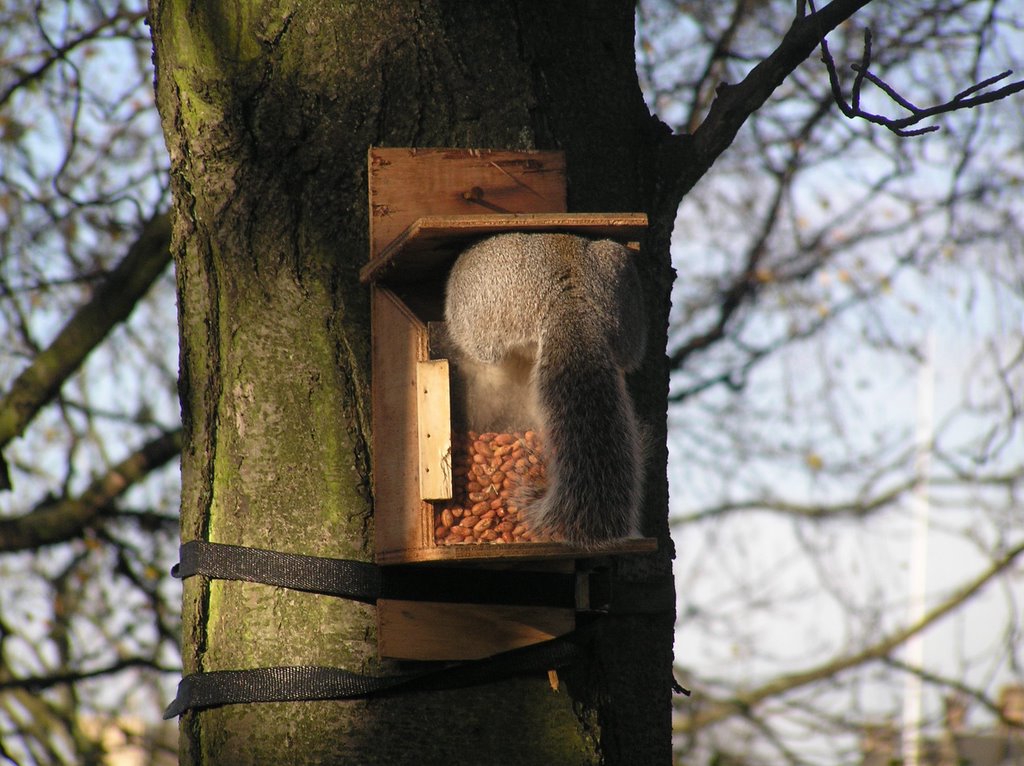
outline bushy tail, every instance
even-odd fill
[[[524,518],[533,530],[548,533],[580,547],[597,548],[610,541],[638,535],[643,471],[643,443],[621,369],[614,363],[606,338],[596,337],[592,323],[588,326],[586,318],[566,311],[555,326],[547,329],[540,345],[532,383],[544,426],[542,433],[548,480],[547,488],[541,494],[525,499]]]

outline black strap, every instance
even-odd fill
[[[428,568],[409,566],[378,567],[366,562],[324,558],[196,540],[181,545],[180,562],[171,572],[180,579],[199,574],[218,579],[245,580],[375,604],[379,598],[576,608],[576,575],[568,574],[485,570],[454,567]],[[556,669],[570,663],[590,636],[594,622],[567,635],[483,659],[448,665],[427,671],[386,676],[367,676],[339,668],[308,666],[277,667],[195,673],[181,679],[175,699],[165,712],[164,718],[172,718],[188,711],[236,703],[358,699],[390,693],[470,686],[518,674]],[[589,583],[591,608],[612,606],[616,612],[665,611],[663,593],[649,605],[632,593],[610,594],[607,579],[591,577]]]
[[[181,545],[180,563],[171,570],[174,576],[184,578],[198,574],[214,578],[250,581],[349,599],[372,604],[381,599],[529,606],[546,606],[571,609],[582,607],[576,600],[576,575],[571,573],[530,572],[459,567],[432,567],[397,565],[381,567],[366,562],[318,557],[195,540]],[[600,590],[592,585],[591,593]]]
[[[178,686],[177,696],[164,713],[164,719],[175,717],[189,710],[198,710],[228,704],[279,701],[346,700],[371,697],[391,693],[467,687],[515,675],[562,668],[576,657],[583,642],[589,640],[590,626],[568,635],[526,647],[505,652],[483,659],[451,665],[423,672],[382,676],[362,675],[338,668],[310,666],[278,667],[198,673],[184,677]]]
[[[213,578],[249,581],[373,603],[382,598],[394,599],[575,607],[576,575],[568,574],[396,566],[381,568],[365,562],[309,556],[196,540],[181,545],[180,563],[172,569],[173,576],[185,578],[199,574]],[[574,657],[584,634],[578,630],[572,634],[482,659],[419,672],[386,676],[367,676],[339,668],[307,666],[277,667],[195,673],[181,679],[175,699],[163,715],[170,719],[186,711],[236,703],[364,698],[392,692],[462,687],[491,681],[512,675],[561,667]]]
[[[180,563],[172,568],[172,575],[183,579],[198,574],[220,579],[244,580],[371,603],[376,601],[380,592],[380,569],[372,564],[359,561],[332,559],[195,540],[180,546]]]

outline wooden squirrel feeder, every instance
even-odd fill
[[[492,150],[371,148],[368,160],[370,216],[370,257],[359,278],[371,288],[374,518],[375,559],[379,565],[457,563],[526,571],[574,572],[574,560],[593,557],[596,553],[558,542],[531,542],[438,544],[435,534],[435,504],[453,498],[453,433],[449,361],[439,355],[436,338],[444,316],[444,284],[451,265],[463,249],[480,238],[506,231],[562,232],[629,243],[637,241],[648,223],[644,213],[567,213],[565,159],[561,152],[516,152]],[[575,626],[575,610],[548,607],[391,601],[378,601],[380,655],[408,659],[474,659],[568,633]],[[602,547],[600,556],[654,551],[655,539],[638,537]],[[588,609],[585,593],[579,594],[577,608]]]

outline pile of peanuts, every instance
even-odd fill
[[[435,503],[434,528],[435,542],[440,545],[483,543],[497,544],[549,540],[550,538],[532,532],[519,517],[519,510],[516,506],[516,490],[525,484],[542,489],[546,482],[544,465],[540,455],[541,447],[539,438],[535,431],[477,433],[470,430],[463,438],[453,438],[453,496],[451,500]]]

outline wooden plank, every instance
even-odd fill
[[[375,285],[371,293],[373,385],[372,390],[374,518],[375,554],[377,558],[409,550],[418,550],[433,543],[432,506],[421,499],[416,475],[418,456],[418,425],[416,415],[417,390],[416,367],[418,362],[426,357],[426,327],[392,292]]]
[[[421,500],[446,500],[452,498],[452,445],[449,365],[446,359],[421,361],[417,363],[417,406],[419,481]]]
[[[539,213],[508,215],[466,215],[424,216],[414,221],[359,272],[362,283],[385,280],[399,282],[418,281],[445,273],[462,249],[478,238],[506,231],[540,232],[545,231],[571,233],[594,238],[610,238],[624,242],[640,239],[647,226],[647,216],[641,213]]]
[[[484,658],[500,652],[522,647],[567,634],[575,628],[575,614],[573,610],[544,607],[524,607],[501,605],[478,605],[387,600],[383,599],[377,601],[378,627],[378,650],[381,657],[410,660],[467,660]]]
[[[561,543],[545,542],[528,542],[504,544],[482,543],[447,545],[436,545],[432,542],[426,547],[382,552],[378,549],[376,562],[383,565],[405,563],[488,561],[506,560],[519,562],[540,561],[552,559],[592,558],[613,555],[625,555],[651,553],[658,549],[657,539],[644,537],[614,542],[593,550],[580,548]]]
[[[440,148],[435,149],[387,148],[370,147],[368,154],[371,259],[415,220],[426,215],[453,215],[483,213],[561,212],[566,210],[566,170],[564,153],[556,151],[518,151]]]

